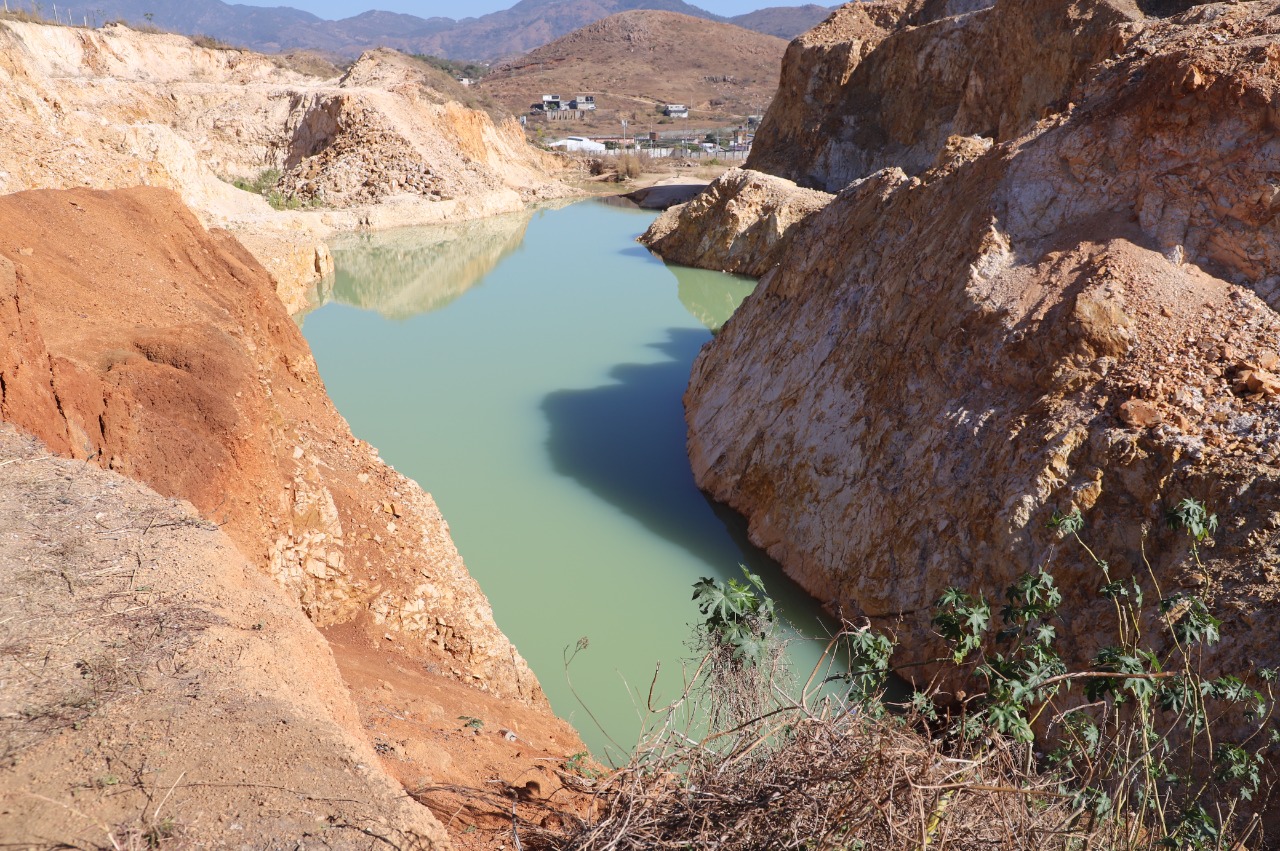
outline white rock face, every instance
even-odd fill
[[[203,48],[180,36],[136,33],[120,25],[95,30],[0,21],[0,118],[7,143],[0,148],[0,192],[84,186],[107,189],[149,184],[176,190],[207,227],[224,227],[237,234],[278,281],[282,299],[295,310],[305,302],[304,294],[333,269],[325,239],[338,230],[461,220],[521,209],[528,200],[567,194],[553,176],[556,160],[528,146],[514,121],[495,124],[487,114],[450,102],[428,70],[393,51],[376,51],[364,57],[341,79],[320,80],[289,69],[271,58],[243,51]],[[253,180],[269,168],[286,173],[279,188],[294,210],[273,210],[262,196],[234,188],[231,178]],[[376,152],[355,161],[343,152]]]

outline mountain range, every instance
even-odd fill
[[[372,47],[385,46],[404,51],[461,60],[490,61],[522,54],[612,14],[633,10],[668,11],[738,26],[789,39],[819,23],[832,9],[813,4],[795,7],[770,7],[727,19],[680,0],[522,0],[508,9],[472,18],[422,17],[374,10],[340,20],[327,20],[292,7],[263,7],[224,3],[220,0],[72,0],[59,6],[59,15],[69,15],[75,23],[99,24],[118,19],[136,27],[149,25],[179,33],[206,35],[233,45],[271,53],[305,48],[351,58]]]

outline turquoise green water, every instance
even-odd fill
[[[450,228],[415,229],[359,238],[334,246],[338,272],[328,303],[306,316],[303,326],[331,396],[358,436],[378,447],[385,460],[433,492],[467,564],[489,597],[499,623],[533,667],[557,712],[573,722],[594,752],[602,756],[634,745],[654,665],[662,663],[659,698],[675,697],[695,609],[690,587],[700,576],[737,577],[740,562],[762,574],[787,617],[815,635],[821,630],[811,601],[788,583],[774,564],[745,540],[741,519],[707,501],[694,485],[687,459],[681,399],[695,354],[751,290],[755,282],[718,273],[666,267],[633,241],[654,215],[587,202]],[[584,636],[590,642],[569,671],[578,694],[604,731],[593,722],[566,683],[563,655]],[[808,667],[818,652],[807,646],[794,664]]]

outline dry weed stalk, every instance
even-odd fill
[[[729,681],[714,650],[705,655],[684,695],[655,714],[659,724],[637,747],[627,765],[603,779],[586,782],[567,773],[563,778],[596,796],[595,816],[564,831],[526,830],[525,847],[585,851],[664,849],[735,851],[793,849],[1054,849],[1085,838],[1069,827],[1075,815],[1068,797],[1058,793],[1057,781],[1026,772],[1027,748],[1002,738],[952,744],[927,734],[923,718],[912,715],[889,715],[821,693],[822,672],[816,669],[797,702],[786,697],[787,689],[770,676],[771,709],[759,703],[759,683],[747,678],[748,693],[725,694]],[[698,718],[731,718],[755,697],[757,713],[719,732],[697,735]],[[715,689],[700,686],[714,679]]]

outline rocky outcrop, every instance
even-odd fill
[[[1024,0],[990,4],[849,3],[829,21],[792,42],[785,59],[781,87],[758,133],[747,167],[791,179],[802,185],[835,191],[880,169],[894,165],[912,176],[930,167],[950,136],[983,136],[1006,142],[1029,130],[1039,119],[1065,110],[1090,68],[1121,50],[1134,30],[1120,25],[1143,20],[1143,12],[1133,0],[1089,0],[1066,7],[1058,0]]]
[[[78,461],[53,458],[35,441],[0,423],[0,531],[0,581],[7,588],[0,665],[0,835],[14,847],[258,847],[302,843],[323,829],[326,847],[367,850],[376,840],[422,850],[450,847],[442,826],[382,769],[330,650],[312,624],[222,533],[185,503],[164,498],[142,485]]]
[[[308,346],[282,306],[264,269],[225,232],[209,232],[166,190],[144,188],[106,193],[83,190],[20,193],[0,198],[0,315],[7,344],[0,352],[0,416],[42,438],[57,453],[91,461],[149,484],[162,495],[189,499],[204,516],[220,525],[244,555],[275,579],[319,627],[348,624],[370,640],[405,654],[443,675],[537,707],[546,707],[540,688],[520,656],[494,624],[487,600],[465,569],[432,497],[379,460],[376,450],[354,438],[326,395]]]
[[[0,121],[4,121],[6,144],[0,151],[0,193],[42,188],[160,186],[178,191],[204,224],[252,235],[245,242],[277,279],[285,303],[301,305],[303,293],[332,268],[323,242],[337,230],[457,220],[520,210],[529,199],[563,196],[568,191],[551,176],[559,169],[553,158],[529,146],[514,119],[496,122],[486,113],[457,104],[454,82],[444,74],[391,51],[377,51],[362,58],[342,79],[321,80],[290,69],[285,63],[244,51],[199,47],[181,36],[137,33],[118,25],[96,30],[0,21]],[[232,178],[256,179],[271,168],[286,173],[276,189],[279,211],[260,196],[234,188]]]
[[[691,201],[672,208],[659,217],[638,240],[667,262],[759,277],[776,265],[776,257],[797,225],[828,204],[833,196],[819,191],[802,189],[784,179],[741,169],[732,169],[724,174]]]
[[[1191,587],[1209,599],[1232,637],[1212,662],[1234,670],[1280,661],[1271,637],[1280,626],[1276,518],[1280,513],[1280,351],[1280,229],[1274,195],[1280,45],[1272,3],[1209,4],[1167,21],[1140,19],[1113,3],[1072,4],[1076,14],[1030,27],[1039,44],[1074,44],[1069,64],[1049,65],[1024,35],[1002,43],[1009,66],[965,73],[971,97],[938,128],[983,114],[990,134],[1004,139],[1027,120],[1032,129],[983,153],[978,145],[923,164],[927,145],[898,143],[920,135],[884,133],[846,162],[905,161],[852,184],[797,229],[776,267],[698,359],[686,399],[691,460],[700,486],[749,517],[751,535],[812,592],[845,612],[898,630],[906,662],[933,659],[939,649],[928,622],[933,602],[947,585],[996,594],[1021,572],[1048,565],[1067,592],[1063,646],[1079,661],[1093,653],[1109,616],[1094,563],[1045,527],[1053,512],[1083,511],[1089,541],[1116,575],[1146,577],[1146,562],[1165,591]],[[999,3],[991,10],[900,32],[916,46],[923,66],[961,44],[979,45],[997,29],[1048,3]],[[1201,571],[1165,523],[1167,510],[1186,496],[1202,500],[1225,521]],[[1128,47],[1083,76],[1070,109],[1039,123],[1033,107],[1106,45]],[[878,114],[923,117],[907,97]],[[1009,89],[994,83],[1025,72],[1029,81]],[[832,153],[800,162],[835,164]],[[869,113],[853,110],[850,127]]]
[[[747,165],[749,169],[787,177],[799,173],[808,157],[802,154],[822,144],[821,128],[842,96],[851,76],[863,59],[889,35],[907,24],[911,10],[909,0],[884,0],[880,2],[850,2],[840,7],[820,25],[792,40],[784,56],[778,90],[757,133]]]

